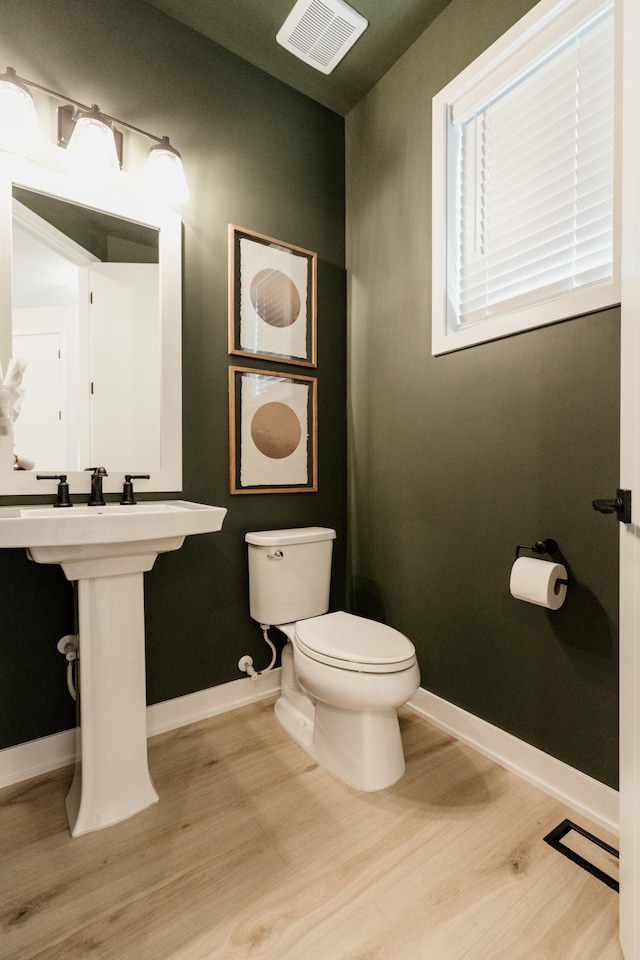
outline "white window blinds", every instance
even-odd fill
[[[589,287],[611,282],[613,270],[614,99],[614,19],[612,3],[536,59],[522,73],[488,94],[486,77],[481,85],[484,98],[480,103],[473,91],[450,104],[449,155],[456,159],[449,172],[449,237],[446,274],[449,329],[462,328]]]

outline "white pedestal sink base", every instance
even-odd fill
[[[73,782],[66,800],[67,814],[72,835],[77,836],[122,821],[159,800],[148,770],[147,751],[143,585],[143,570],[130,574],[79,580],[77,584],[79,616],[79,693],[81,708],[81,725],[78,730],[78,757]],[[148,557],[143,569],[150,570],[155,558]]]
[[[181,549],[185,536],[220,531],[227,509],[183,500],[134,504],[76,505],[70,509],[19,505],[0,508],[0,548],[24,547],[34,562],[61,565],[68,580],[77,581],[79,629],[79,695],[80,717],[76,771],[66,804],[71,834],[76,836],[114,824],[138,813],[159,799],[148,771],[147,752],[143,573],[151,569],[158,553]]]

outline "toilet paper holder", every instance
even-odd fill
[[[554,540],[549,538],[545,540],[540,540],[531,545],[519,544],[516,549],[515,557],[516,561],[519,558],[520,550],[527,550],[539,555],[546,554],[553,554],[558,552],[559,548],[558,543]],[[555,583],[568,585],[568,579],[558,579]]]
[[[515,557],[516,561],[519,558],[520,550],[528,550],[539,555],[547,553],[548,554],[553,554],[559,551],[558,543],[554,540],[549,538],[545,540],[540,540],[531,545],[519,544],[516,549]]]

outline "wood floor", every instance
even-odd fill
[[[394,788],[374,794],[361,794],[330,777],[279,729],[269,700],[156,737],[150,741],[150,765],[162,801],[125,823],[72,840],[67,830],[63,804],[71,773],[68,768],[0,791],[0,960],[241,960],[622,960],[617,938],[618,895],[543,842],[543,837],[567,816],[616,846],[615,840],[542,793],[405,710],[401,713],[408,772]]]

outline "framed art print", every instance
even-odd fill
[[[316,295],[317,253],[229,224],[229,354],[277,360],[302,366],[316,367]]]
[[[298,376],[241,367],[229,367],[230,482],[230,493],[316,492],[318,488],[317,477],[317,381],[315,377]]]

